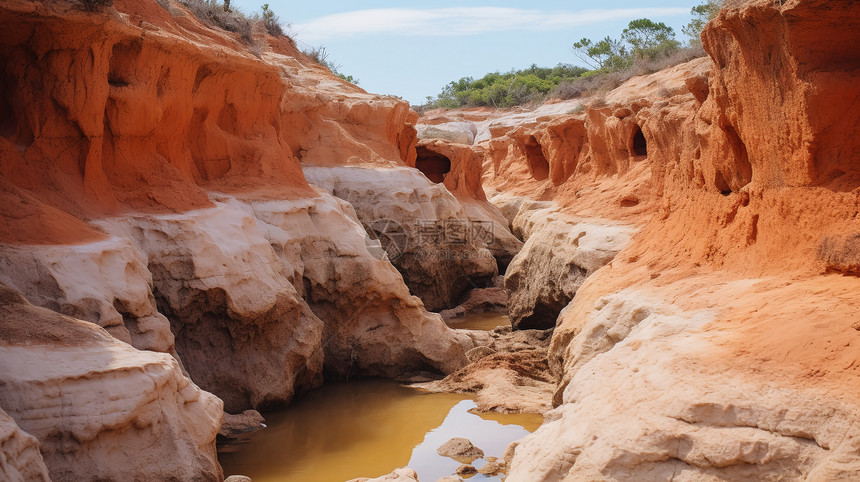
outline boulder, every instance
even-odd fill
[[[484,452],[480,449],[474,446],[469,439],[457,437],[449,440],[437,449],[437,453],[443,456],[449,457],[461,462],[470,463],[479,458],[484,457]]]

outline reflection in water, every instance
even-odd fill
[[[446,321],[449,327],[457,329],[465,329],[489,331],[499,326],[510,326],[510,320],[507,315],[498,313],[479,313],[477,314],[469,314],[462,318],[458,318],[450,319]]]
[[[471,400],[465,400],[456,404],[450,411],[442,424],[428,433],[421,444],[414,448],[408,466],[416,470],[421,481],[434,481],[447,475],[452,475],[461,464],[451,458],[438,455],[435,449],[454,437],[465,437],[485,452],[485,457],[493,456],[502,459],[505,450],[510,443],[529,434],[530,430],[514,423],[501,423],[481,417],[468,411],[478,406]],[[519,418],[535,429],[542,419],[541,415],[529,414],[518,414]],[[470,481],[485,480],[500,480],[500,477],[489,477],[478,474],[468,480]],[[478,468],[482,467],[487,461],[478,459],[472,464]],[[503,420],[510,415],[493,414],[494,418]]]
[[[283,411],[266,414],[268,428],[249,435],[249,442],[233,453],[219,454],[226,476],[237,474],[250,476],[255,482],[278,481],[333,482],[362,476],[373,477],[384,475],[399,467],[410,466],[418,471],[420,479],[433,481],[442,476],[452,474],[459,464],[436,453],[436,448],[451,438],[459,436],[469,438],[488,455],[501,457],[507,444],[526,435],[529,431],[516,424],[528,418],[504,420],[505,425],[468,412],[475,404],[462,395],[441,393],[425,393],[384,380],[362,380],[349,383],[329,383],[297,400]],[[492,417],[532,417],[526,426],[532,431],[542,418],[538,415],[518,415],[508,416],[492,414]],[[481,477],[470,480],[498,480]]]

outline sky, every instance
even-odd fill
[[[579,0],[518,2],[499,0],[410,2],[406,1],[380,1],[352,2],[342,1],[232,0],[232,5],[248,13],[259,12],[263,2],[267,1],[284,25],[286,31],[302,50],[323,46],[340,72],[357,77],[360,87],[372,93],[400,96],[415,105],[424,104],[427,96],[435,97],[447,83],[469,76],[479,78],[490,72],[503,72],[536,64],[542,67],[551,67],[561,63],[584,65],[572,52],[571,45],[581,38],[600,39],[607,36],[617,38],[630,20],[644,17],[663,22],[675,30],[677,40],[687,41],[680,28],[690,20],[690,9],[701,0],[629,0],[596,2]]]

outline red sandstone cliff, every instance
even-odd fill
[[[46,339],[33,330],[0,331],[0,406],[26,431],[37,437],[48,470],[54,480],[153,477],[180,466],[187,481],[221,477],[213,449],[222,402],[196,386],[215,393],[230,412],[282,405],[328,376],[401,376],[412,371],[450,372],[462,366],[474,341],[451,330],[412,293],[377,241],[368,238],[365,226],[377,218],[446,220],[463,218],[463,208],[454,196],[405,165],[415,160],[415,115],[404,101],[371,95],[341,80],[297,51],[289,39],[269,37],[256,25],[251,48],[234,34],[207,27],[177,3],[116,1],[113,6],[91,13],[65,1],[35,2],[15,0],[0,7],[0,167],[0,281],[11,294],[0,299],[2,324],[18,327],[28,310],[59,323],[57,337]],[[468,263],[427,261],[411,269],[410,287],[429,305],[450,306],[473,279],[492,279],[497,265],[482,241],[459,247]],[[87,385],[97,392],[122,387],[129,397],[108,407],[115,416],[103,424],[81,424],[52,409],[33,419],[30,414],[45,403],[41,384],[63,384],[89,370],[90,384],[55,395],[59,405],[80,407],[73,417],[98,416],[101,405],[89,403]],[[90,329],[104,357],[86,356],[84,347],[65,349],[61,332]],[[107,453],[112,443],[130,447],[149,470],[123,463]],[[79,443],[60,458],[52,441],[60,436],[42,425],[52,425]],[[32,451],[31,439],[8,428],[9,447]],[[41,466],[23,459],[19,472],[37,474]],[[158,407],[144,402],[152,398],[183,403]],[[51,371],[67,357],[68,371]],[[152,377],[154,388],[141,385],[140,378]],[[118,430],[135,443],[115,439]]]
[[[860,4],[798,0],[777,3],[759,0],[729,5],[706,29],[702,39],[710,57],[629,82],[599,100],[586,100],[583,114],[549,115],[516,113],[482,117],[476,143],[486,154],[483,186],[527,242],[506,275],[514,321],[555,325],[549,364],[561,381],[548,423],[518,446],[509,480],[592,480],[611,479],[736,480],[765,477],[816,480],[851,479],[860,466],[854,429],[860,410],[853,395],[860,386],[857,320],[859,281],[857,277],[860,200],[858,117],[860,62],[854,45],[860,44]],[[582,247],[590,235],[603,236],[608,229],[621,244],[596,271],[586,269],[600,249]],[[628,242],[618,237],[620,228],[636,232]],[[548,273],[551,278],[540,283],[522,283]]]
[[[3,473],[68,480],[127,476],[107,454],[115,444],[133,448],[153,478],[178,469],[190,479],[218,479],[213,440],[222,402],[196,386],[215,392],[230,410],[280,404],[321,381],[322,373],[392,375],[411,370],[453,371],[475,342],[448,329],[426,307],[450,306],[471,284],[486,283],[520,246],[511,236],[503,247],[475,241],[456,249],[417,245],[416,221],[492,220],[504,234],[507,223],[526,242],[506,271],[513,322],[521,328],[555,326],[548,362],[559,384],[549,422],[517,448],[509,480],[640,478],[715,480],[754,478],[850,479],[858,471],[857,402],[860,183],[857,104],[860,97],[857,2],[755,0],[725,9],[702,36],[710,57],[629,82],[576,114],[574,105],[542,106],[533,112],[463,113],[454,126],[428,121],[460,144],[416,140],[415,116],[401,100],[373,96],[338,80],[301,54],[287,41],[255,33],[261,60],[232,35],[205,27],[177,5],[122,1],[100,13],[84,13],[62,2],[12,1],[0,8],[0,173],[0,284],[0,356],[0,406],[18,426],[2,417],[4,446],[23,455]],[[409,241],[395,268],[365,231],[381,218],[401,224]],[[104,406],[90,404],[92,393],[123,392]],[[37,437],[46,469],[26,432]],[[457,256],[436,262],[415,254]],[[71,416],[57,407],[77,407]]]

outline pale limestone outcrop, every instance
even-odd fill
[[[174,338],[168,321],[157,309],[152,293],[152,280],[145,258],[129,239],[113,237],[100,241],[75,245],[37,246],[19,246],[0,243],[0,282],[18,291],[34,304],[79,319],[92,322],[104,328],[116,338],[129,343],[137,348],[174,354]]]
[[[13,291],[0,285],[0,405],[21,428],[38,439],[42,455],[53,481],[100,480],[220,480],[222,474],[216,458],[215,439],[222,412],[222,401],[200,389],[183,374],[176,360],[171,355],[138,350],[114,338],[97,326],[31,305]]]
[[[304,172],[310,182],[353,205],[358,217],[367,228],[382,238],[393,264],[398,268],[411,292],[420,298],[430,311],[454,306],[468,289],[487,285],[497,273],[496,263],[480,231],[474,231],[462,207],[455,197],[442,186],[431,183],[417,170],[406,167],[334,167],[304,166]]]
[[[369,239],[351,204],[321,191],[318,197],[299,201],[248,201],[251,211],[280,259],[295,270],[293,281],[314,313],[322,320],[326,371],[339,376],[362,374],[376,376],[397,376],[412,370],[448,373],[465,365],[465,350],[472,347],[471,340],[446,327],[439,315],[427,312],[419,299],[411,295],[400,274],[387,260],[378,241]]]
[[[581,220],[562,214],[555,205],[522,203],[513,222],[514,232],[523,236],[526,240],[523,248],[510,264],[505,275],[505,286],[509,293],[508,313],[514,329],[544,329],[554,327],[559,313],[573,298],[577,290],[588,276],[611,261],[620,250],[628,244],[634,231],[632,227],[606,220]]]
[[[430,179],[438,182],[438,175],[442,176],[442,183],[460,203],[467,219],[486,230],[490,234],[486,237],[487,247],[496,259],[501,274],[522,247],[522,242],[510,232],[510,223],[495,205],[488,201],[481,182],[483,168],[482,163],[485,154],[482,148],[452,143],[438,140],[423,140],[418,143],[416,161],[409,166],[416,167]]]
[[[12,418],[10,418],[0,407],[0,479],[11,482],[50,481],[48,471],[40,454],[38,442],[36,438],[20,429]]]
[[[171,320],[177,351],[190,375],[200,386],[224,399],[226,410],[232,412],[284,402],[291,399],[297,388],[310,387],[320,383],[322,370],[322,323],[303,302],[290,280],[293,273],[279,261],[253,216],[242,209],[217,202],[215,207],[178,214],[129,216],[100,222],[106,230],[135,240],[146,255],[160,309]]]
[[[715,309],[685,311],[650,293],[629,289],[598,299],[581,329],[567,349],[565,375],[567,379],[561,406],[548,414],[548,422],[518,445],[508,481],[598,480],[736,480],[761,479],[848,480],[855,472],[860,439],[851,430],[858,413],[857,404],[819,387],[777,383],[768,386],[744,373],[723,371],[709,364],[709,356],[733,327],[718,323],[721,314]],[[757,280],[734,282],[730,289],[754,286]]]
[[[433,139],[440,139],[460,144],[470,145],[474,143],[475,137],[477,134],[477,128],[476,124],[467,122],[449,122],[436,125],[429,125],[421,124],[416,127],[418,139],[422,140]]]
[[[99,222],[112,234],[134,238],[147,257],[159,306],[172,321],[178,353],[195,382],[221,397],[231,412],[286,403],[302,391],[322,382],[323,367],[333,375],[393,376],[409,370],[449,373],[465,364],[465,350],[473,347],[469,339],[447,328],[439,316],[425,311],[417,298],[411,296],[396,268],[386,261],[379,242],[368,239],[351,206],[324,192],[315,197],[292,200],[260,199],[213,195],[214,208],[173,215],[137,215]]]

